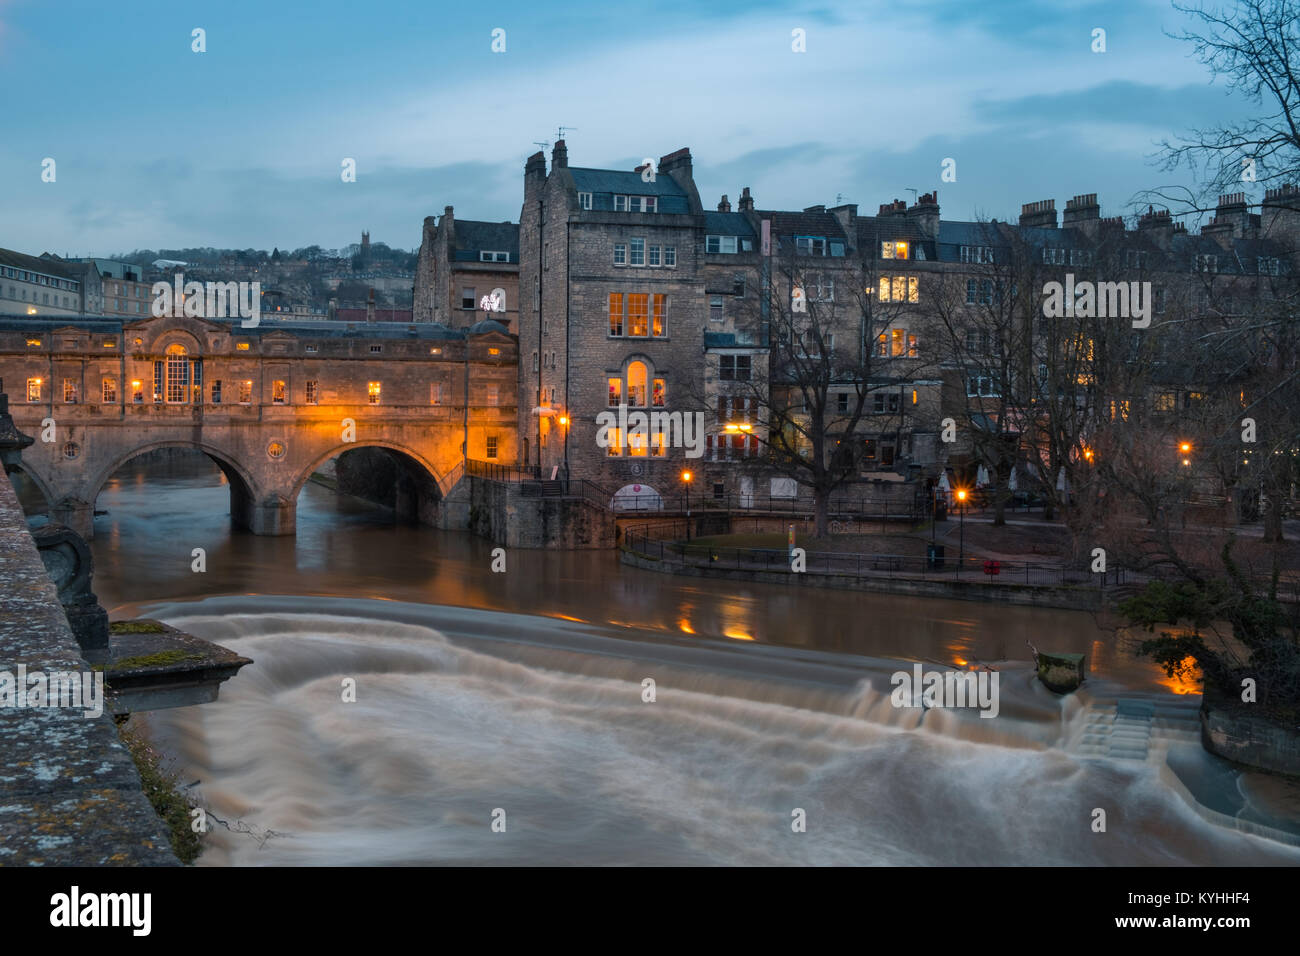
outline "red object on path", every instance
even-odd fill
[[[983,570],[986,575],[996,575],[1000,573],[1000,562],[995,560],[988,560],[984,562]]]

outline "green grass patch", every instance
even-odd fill
[[[151,746],[140,733],[124,725],[119,728],[120,737],[130,753],[140,774],[143,790],[157,814],[167,827],[170,842],[175,855],[185,864],[192,864],[202,851],[202,835],[193,831],[191,811],[198,806],[187,793],[177,787],[179,773],[164,765],[163,756]]]
[[[165,627],[156,621],[146,620],[131,620],[129,621],[121,621],[110,624],[110,634],[166,633]]]
[[[181,663],[188,661],[197,661],[205,659],[203,654],[174,649],[170,649],[152,654],[135,656],[104,664],[93,665],[93,669],[110,672],[143,667],[162,666]]]

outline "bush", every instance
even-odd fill
[[[167,826],[172,849],[181,862],[188,865],[194,862],[202,851],[202,835],[192,829],[191,811],[198,806],[187,793],[177,787],[179,774],[164,767],[163,756],[148,743],[140,732],[122,725],[119,729],[120,736],[134,760],[140,775],[144,791],[155,811]]]

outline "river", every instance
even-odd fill
[[[1133,695],[1174,707],[1195,703],[1148,662],[1138,661],[1092,614],[802,588],[761,587],[674,577],[621,566],[608,552],[511,551],[503,574],[492,572],[492,544],[463,534],[393,524],[389,511],[309,483],[299,497],[297,537],[267,538],[230,530],[226,480],[203,456],[132,462],[109,481],[97,501],[95,590],[114,616],[154,615],[254,658],[212,704],[147,715],[148,729],[214,814],[251,834],[216,827],[201,864],[641,863],[858,864],[1300,864],[1300,849],[1209,823],[1161,781],[1156,764],[1080,753],[1083,724],[1104,702]],[[992,662],[1001,676],[1001,710],[994,720],[969,710],[896,708],[889,703],[890,676],[902,661]],[[1090,678],[1084,692],[1058,699],[1034,680],[1026,644],[1088,654]],[[1097,807],[1108,813],[1109,833],[1091,827]],[[192,571],[195,548],[205,549],[206,571]]]

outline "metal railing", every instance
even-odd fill
[[[939,557],[848,552],[807,552],[804,557],[804,574],[849,576],[862,579],[901,578],[1018,584],[1043,587],[1086,586],[1104,588],[1136,583],[1137,578],[1125,568],[1112,567],[1103,573],[1059,564],[995,560],[977,555],[948,555]],[[737,548],[685,541],[685,521],[628,530],[622,548],[641,555],[686,566],[741,570],[779,570],[791,572],[792,559],[786,548]]]

